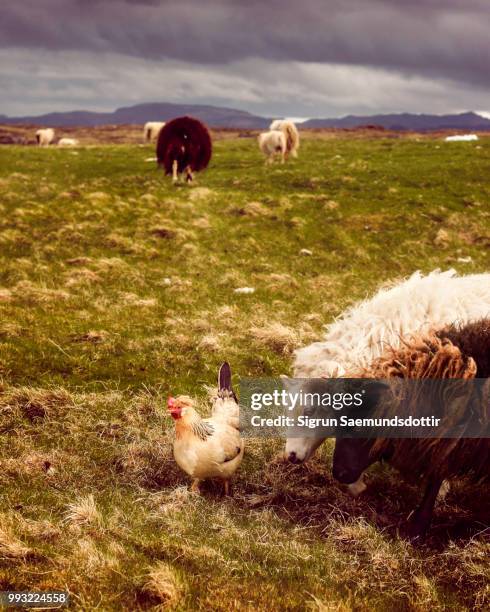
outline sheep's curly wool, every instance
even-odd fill
[[[454,323],[463,324],[490,316],[490,273],[460,276],[453,270],[442,272],[437,270],[425,276],[417,272],[403,282],[382,287],[374,296],[351,307],[335,321],[328,325],[323,341],[313,343],[295,352],[294,373],[295,378],[344,376],[353,374],[366,367],[383,354],[387,347],[399,347],[404,340],[416,334],[425,334]]]
[[[406,340],[400,349],[391,349],[383,356],[374,362],[373,366],[361,373],[366,377],[385,378],[439,379],[444,378],[453,378],[466,379],[475,377],[477,369],[476,363],[472,357],[465,356],[458,347],[453,344],[448,338],[440,337],[434,333],[424,338],[415,338],[410,342]]]
[[[391,350],[363,374],[374,377],[416,379],[423,381],[429,379],[439,379],[441,384],[432,385],[433,396],[422,407],[422,414],[418,403],[417,417],[432,414],[436,404],[452,407],[446,427],[461,426],[461,437],[449,439],[440,438],[430,439],[378,439],[371,449],[372,458],[389,457],[389,462],[410,478],[429,478],[434,475],[445,479],[462,475],[470,475],[477,479],[489,477],[490,449],[490,438],[464,438],[464,426],[472,412],[473,417],[476,409],[482,425],[488,424],[490,416],[490,384],[484,384],[480,387],[478,401],[474,397],[475,389],[470,389],[463,381],[477,377],[484,379],[490,377],[490,319],[484,319],[463,327],[453,326],[422,339],[417,339],[396,350]],[[384,416],[393,416],[393,409],[401,416],[412,414],[419,386],[415,385],[411,387],[410,396],[388,407],[381,405],[379,411]],[[449,386],[451,398],[446,397],[448,387],[442,383],[443,379],[454,379],[455,384]]]

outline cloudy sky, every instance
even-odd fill
[[[108,110],[141,102],[164,101],[226,105],[269,116],[339,116],[351,113],[365,114],[402,111],[443,113],[467,110],[490,111],[490,0],[16,0],[2,3],[0,21],[0,114],[15,116],[71,109]]]

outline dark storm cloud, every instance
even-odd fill
[[[489,85],[490,39],[490,10],[487,0],[250,0],[246,1],[194,0],[167,1],[151,0],[23,0],[3,5],[0,23],[0,46],[54,50],[70,50],[115,52],[132,57],[219,65],[252,58],[283,62],[293,61],[378,67],[414,75],[422,75],[468,83],[485,89]]]

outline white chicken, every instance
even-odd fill
[[[200,481],[208,479],[219,479],[223,481],[225,495],[229,494],[230,480],[240,465],[244,454],[244,442],[239,433],[239,406],[231,385],[231,372],[229,364],[225,362],[220,368],[218,378],[218,393],[213,406],[212,416],[204,419],[196,411],[193,400],[189,396],[168,397],[168,409],[175,422],[175,439],[173,447],[174,457],[179,467],[193,478],[191,490],[199,492]]]

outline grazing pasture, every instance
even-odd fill
[[[436,508],[429,540],[418,548],[397,537],[398,521],[416,505],[420,489],[404,483],[389,467],[374,466],[366,493],[354,500],[330,475],[332,443],[324,444],[315,458],[302,467],[285,464],[276,457],[283,446],[278,440],[249,441],[231,498],[222,499],[220,486],[206,483],[201,498],[188,491],[189,482],[171,459],[171,421],[166,410],[167,395],[187,394],[200,398],[206,411],[206,385],[215,385],[218,365],[229,360],[237,388],[240,376],[268,376],[291,372],[291,350],[322,337],[322,325],[388,280],[405,277],[417,269],[456,268],[461,274],[490,270],[490,140],[448,144],[431,138],[312,138],[303,138],[298,159],[266,168],[254,138],[228,138],[215,142],[212,163],[191,186],[173,183],[147,159],[155,155],[151,146],[109,145],[66,149],[7,146],[0,148],[0,589],[69,589],[74,609],[149,609],[157,605],[190,610],[397,610],[488,609],[490,599],[489,489],[458,481]],[[234,292],[247,286],[255,292]]]

